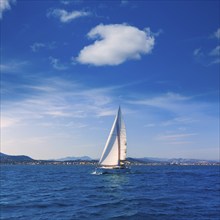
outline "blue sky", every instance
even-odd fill
[[[1,0],[0,11],[1,37],[1,151],[8,154],[25,154],[37,159],[45,159],[87,155],[93,158],[99,158],[106,141],[119,105],[121,106],[127,128],[128,144],[128,157],[156,157],[171,158],[175,157],[211,159],[219,159],[219,107],[220,23],[220,1],[76,1],[39,1]]]

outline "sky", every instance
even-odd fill
[[[0,0],[1,56],[1,152],[12,155],[28,155],[35,159],[55,159],[70,156],[89,156],[96,159],[100,157],[119,106],[121,107],[127,131],[128,157],[190,158],[218,160],[220,155],[219,138],[219,86],[220,52],[220,1],[117,1],[55,0],[48,1]]]

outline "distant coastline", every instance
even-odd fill
[[[90,158],[86,156],[82,157],[70,157],[54,160],[37,160],[33,159],[30,157],[25,155],[21,155],[17,156],[0,153],[0,165],[92,165],[96,166],[98,164],[98,160],[95,160]],[[126,161],[127,166],[128,165],[146,165],[151,166],[168,165],[177,166],[175,165],[184,166],[193,166],[191,165],[199,166],[216,165],[220,165],[220,161],[209,160],[189,159],[178,158],[176,159],[171,159],[149,158],[146,157],[142,158],[133,158],[129,157]]]

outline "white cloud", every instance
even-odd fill
[[[0,0],[0,18],[1,20],[3,16],[3,12],[7,10],[10,10],[11,8],[11,4],[13,4],[17,1],[15,0]]]
[[[187,130],[191,127],[192,129],[197,124],[204,123],[204,121],[209,121],[211,116],[216,119],[218,112],[218,102],[208,102],[198,101],[197,97],[189,96],[185,96],[175,93],[168,93],[164,94],[155,95],[151,97],[146,97],[138,98],[131,100],[125,102],[135,105],[142,105],[142,107],[149,117],[153,118],[156,116],[155,120],[147,121],[151,123],[157,124],[160,129],[164,129],[166,127],[170,129],[178,130]]]
[[[75,81],[69,80],[65,80],[60,77],[37,79],[38,75],[34,81],[33,79],[33,84],[15,84],[17,90],[28,91],[21,99],[12,99],[3,100],[2,105],[1,117],[4,118],[4,124],[2,145],[2,149],[13,154],[17,152],[40,158],[43,157],[46,159],[54,157],[53,155],[70,154],[82,154],[86,152],[92,156],[100,156],[94,152],[101,152],[101,147],[106,140],[113,119],[116,112],[116,106],[118,102],[118,97],[119,91],[122,87],[117,86],[104,88],[90,88]],[[174,93],[170,93],[148,97],[143,99],[131,106],[125,101],[135,95],[129,92],[126,97],[122,102],[123,113],[126,115],[125,121],[129,132],[133,133],[129,140],[129,153],[136,152],[135,147],[138,139],[143,149],[147,142],[148,146],[158,145],[165,148],[167,153],[170,144],[191,147],[190,142],[197,145],[201,144],[206,145],[204,141],[210,132],[215,147],[216,134],[218,131],[218,125],[216,117],[210,120],[209,115],[205,115],[205,111],[200,104],[194,102],[192,97],[188,97]],[[159,113],[154,110],[152,115],[147,106],[136,106],[141,103],[147,103],[162,109],[165,108],[164,114]],[[172,118],[175,117],[172,122],[175,126],[164,127],[161,123]],[[171,114],[167,118],[167,109],[181,115]],[[182,125],[187,125],[187,129],[183,130],[177,130]],[[42,140],[42,143],[38,143],[32,142],[37,136],[37,140]],[[213,104],[209,109],[217,109]],[[185,108],[189,114],[183,115]],[[13,85],[8,88],[14,90]],[[89,147],[84,148],[88,143]],[[191,105],[193,101],[195,105]],[[142,129],[145,124],[145,129]],[[166,127],[167,132],[164,131]],[[198,140],[202,142],[197,143]]]
[[[61,3],[65,5],[74,4],[79,4],[83,3],[83,0],[73,0],[75,1],[71,0],[61,0]]]
[[[30,121],[35,121],[35,123],[50,121],[52,121],[57,118],[65,121],[64,124],[66,124],[65,118],[69,123],[69,119],[76,119],[88,117],[99,117],[111,115],[115,115],[115,109],[109,108],[108,106],[112,101],[111,96],[112,88],[89,89],[79,84],[73,82],[69,82],[61,79],[55,78],[51,78],[49,79],[45,79],[45,81],[38,85],[32,86],[22,86],[22,89],[28,89],[29,95],[23,100],[12,101],[2,102],[2,113],[1,117],[5,119],[2,121],[2,125],[5,127],[15,126],[15,123],[21,124],[30,123]]]
[[[127,0],[121,0],[121,5],[124,6],[129,4],[129,1]]]
[[[154,123],[151,123],[144,125],[144,127],[155,127],[157,125]]]
[[[0,72],[3,73],[15,73],[23,71],[25,68],[26,67],[28,66],[29,62],[27,61],[11,60],[13,61],[8,61],[10,62],[0,64]]]
[[[216,64],[220,64],[220,58],[218,58],[214,60],[209,64],[211,65]]]
[[[161,35],[161,33],[162,35],[164,31],[161,29],[158,30],[158,31],[154,33],[152,31],[152,35],[155,37],[157,37]]]
[[[215,31],[214,36],[218,39],[220,39],[220,28],[218,28],[216,32]]]
[[[71,21],[76,19],[76,18],[88,16],[90,15],[90,12],[81,11],[77,11],[67,12],[66,10],[62,9],[54,9],[50,11],[49,11],[47,15],[48,16],[50,17],[51,16],[59,18],[62,23],[67,23]]]
[[[46,44],[42,43],[35,42],[34,44],[30,46],[32,51],[35,52],[37,52],[40,48],[44,48],[46,46],[44,45]]]
[[[205,56],[204,55],[202,51],[201,48],[198,48],[194,50],[193,55],[197,57]]]
[[[197,133],[171,133],[169,134],[165,134],[157,136],[156,139],[160,141],[166,142],[167,144],[178,145],[187,145],[193,143],[193,141],[194,137],[198,135]]]
[[[34,42],[30,47],[33,52],[37,52],[41,49],[43,48],[51,50],[56,48],[57,47],[56,42],[52,41],[53,42],[46,43],[38,42]]]
[[[54,69],[62,71],[68,69],[68,66],[61,63],[60,63],[59,59],[53,57],[49,57],[49,59],[51,63],[51,65],[52,65]]]
[[[181,141],[185,139],[186,138],[191,137],[197,135],[196,133],[176,133],[174,134],[168,134],[162,135],[157,138],[160,140],[169,141],[173,141],[177,142],[175,141],[180,141],[181,139]]]
[[[196,120],[192,118],[188,117],[185,117],[181,116],[182,117],[178,117],[171,119],[173,120],[169,120],[161,123],[162,126],[166,126],[179,125],[186,125],[191,124],[195,122],[196,122]]]
[[[215,64],[219,64],[220,60],[219,58],[220,54],[220,46],[216,46],[215,48],[208,53],[203,53],[202,49],[200,48],[195,49],[193,53],[194,57],[196,60],[198,62],[202,64],[207,67],[208,66],[214,65]],[[215,57],[215,59],[214,60],[210,60],[210,57]]]
[[[61,3],[65,5],[69,5],[71,2],[72,1],[62,0]]]
[[[148,28],[143,31],[135,27],[124,24],[119,24],[105,25],[101,24],[93,28],[88,34],[88,38],[97,40],[92,45],[86,46],[81,50],[76,60],[83,64],[91,64],[96,66],[109,65],[119,65],[127,60],[134,59],[140,59],[142,54],[150,54],[154,46],[155,41],[154,37]]]
[[[0,127],[3,128],[12,127],[10,126],[15,126],[19,121],[19,119],[18,118],[14,119],[16,118],[6,117],[1,117],[0,123]]]
[[[94,146],[103,146],[108,129],[103,121],[110,119],[109,128],[116,113],[116,108],[113,95],[115,91],[115,87],[99,88],[90,88],[72,80],[64,80],[60,77],[38,79],[37,75],[33,83],[11,85],[9,89],[14,90],[14,86],[19,90],[28,91],[22,98],[4,99],[1,104],[1,118],[6,118],[4,124],[4,129],[2,129],[2,137],[1,142],[2,150],[6,153],[12,152],[14,155],[16,151],[20,154],[26,154],[38,158],[52,158],[53,153],[59,155],[84,154],[85,151],[96,158],[101,150],[93,150]],[[37,136],[39,140],[43,140],[42,143],[31,143]],[[110,115],[113,117],[108,117]]]
[[[211,56],[220,56],[220,46],[218,46],[212,50],[209,54]]]
[[[204,51],[204,47],[203,50],[200,48],[195,49],[193,52],[193,54],[196,60],[200,63],[207,67],[207,66],[211,66],[215,64],[219,64],[220,62],[219,55],[220,57],[220,46],[218,45],[208,53],[206,52],[202,52]],[[220,28],[218,28],[217,31],[210,35],[211,40],[212,39],[217,38],[219,41],[220,37]],[[214,61],[213,58],[210,57],[214,57]]]
[[[146,106],[159,108],[171,111],[176,111],[178,112],[183,106],[185,102],[191,99],[191,97],[189,97],[183,96],[177,93],[174,93],[171,92],[164,94],[153,97],[136,100],[130,101],[128,101],[128,103],[133,104],[146,105]]]

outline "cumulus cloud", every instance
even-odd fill
[[[67,23],[71,21],[76,19],[76,18],[88,16],[91,14],[89,12],[81,11],[77,11],[67,12],[66,10],[62,9],[52,9],[54,10],[50,10],[47,15],[49,17],[51,16],[59,18],[62,23]]]
[[[15,3],[17,1],[15,0],[0,0],[0,18],[1,20],[3,16],[3,12],[7,10],[10,10],[11,8],[11,4]]]
[[[134,59],[140,59],[142,54],[147,54],[151,53],[155,43],[155,39],[149,28],[144,29],[143,31],[133,26],[130,26],[126,24],[116,24],[106,25],[100,24],[92,29],[88,34],[88,38],[96,40],[92,45],[86,46],[82,49],[76,59],[79,63],[86,64],[91,64],[96,66],[109,65],[119,65],[127,60]]]

